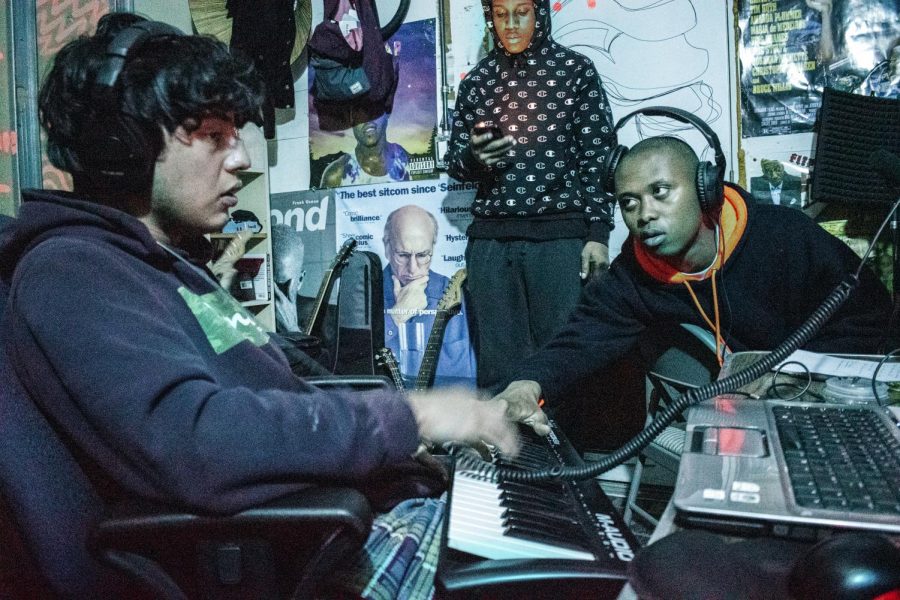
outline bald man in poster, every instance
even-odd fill
[[[438,222],[431,213],[416,205],[405,205],[391,212],[386,219],[383,240],[387,265],[384,270],[385,345],[394,353],[405,381],[411,386],[415,382],[435,319],[436,310],[449,283],[449,278],[431,269],[438,232]],[[464,301],[460,313],[452,317],[447,323],[435,373],[435,386],[451,384],[475,385],[475,358],[468,331]]]

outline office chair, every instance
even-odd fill
[[[651,422],[659,410],[688,390],[709,382],[717,376],[719,368],[715,354],[715,342],[711,333],[693,324],[680,324],[655,327],[647,332],[641,341],[641,354],[649,365],[646,375],[648,392],[647,411],[647,425]],[[638,458],[629,486],[623,518],[630,527],[636,515],[654,527],[659,523],[655,517],[636,503],[646,461],[650,460],[654,464],[672,473],[677,473],[683,447],[685,431],[678,423],[666,427],[644,450]]]
[[[292,495],[226,517],[192,514],[148,502],[133,501],[115,506],[107,506],[98,487],[92,482],[63,439],[11,374],[11,365],[0,349],[0,497],[10,512],[1,519],[12,523],[29,554],[21,564],[35,564],[39,580],[59,598],[159,598],[169,600],[192,598],[310,598],[320,578],[362,546],[370,532],[373,514],[365,497],[356,489],[336,487],[310,487]],[[318,379],[320,385],[350,385],[354,387],[391,386],[389,380],[379,377],[350,380]],[[6,282],[0,281],[0,310],[1,314],[9,291]],[[0,539],[4,553],[13,546]]]

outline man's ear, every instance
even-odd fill
[[[166,158],[169,146],[177,141],[184,144],[190,144],[190,137],[184,129],[183,127],[179,126],[172,132],[167,131],[164,127],[160,127],[161,131],[162,145],[159,153],[156,159],[156,162],[163,162]]]
[[[193,140],[192,135],[200,126],[200,120],[192,117],[189,117],[176,127],[174,131],[170,133],[163,128],[164,149],[174,140],[176,140],[186,145],[191,145]]]

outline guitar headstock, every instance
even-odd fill
[[[375,356],[374,356],[376,364],[383,367],[391,367],[396,365],[396,359],[390,349],[385,347],[382,347],[376,351]]]
[[[437,310],[451,310],[460,306],[462,302],[462,285],[465,280],[467,273],[466,268],[457,270],[452,277],[437,307]]]
[[[329,267],[330,270],[335,270],[346,265],[347,262],[355,249],[357,245],[357,240],[353,238],[348,238],[341,246]]]

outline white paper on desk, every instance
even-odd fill
[[[803,364],[811,373],[829,376],[871,378],[878,364],[878,360],[868,360],[844,358],[801,350],[797,350],[773,370],[784,365],[781,369],[782,373],[804,374],[805,370],[798,364],[784,364],[790,362],[798,362]],[[900,363],[894,362],[887,362],[879,369],[877,380],[884,382],[900,381]]]

